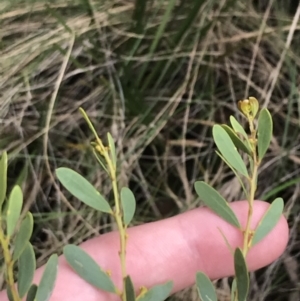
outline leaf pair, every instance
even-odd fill
[[[245,301],[248,294],[249,286],[249,278],[247,266],[241,249],[237,248],[234,253],[234,265],[236,278],[235,279],[232,288],[232,296],[231,300],[233,301],[237,300],[238,301]],[[217,295],[213,284],[209,278],[202,272],[198,272],[196,275],[196,282],[199,298],[200,296],[201,301],[218,301]],[[237,299],[235,298],[235,294],[237,294]]]
[[[240,150],[246,153],[251,156],[254,150],[252,145],[247,134],[243,128],[235,118],[231,115],[230,120],[232,128],[226,125],[215,125],[213,128],[213,137],[216,144],[226,163],[232,168],[238,172],[246,177],[249,177],[249,175],[245,164],[241,156],[237,151]],[[257,145],[258,159],[262,160],[270,144],[272,136],[273,128],[273,124],[271,115],[267,109],[264,109],[260,112],[258,120],[257,137]],[[239,134],[242,138],[237,135]]]
[[[125,280],[126,301],[162,301],[166,300],[169,295],[170,295],[173,285],[174,284],[170,281],[168,282],[163,284],[157,285],[148,290],[146,289],[137,297],[135,296],[135,292],[133,284],[131,280],[130,276],[127,276]]]
[[[39,286],[33,285],[32,286],[32,282],[36,267],[36,263],[35,254],[32,246],[29,240],[31,236],[33,228],[33,219],[32,215],[29,211],[26,216],[22,222],[20,228],[15,237],[14,244],[13,260],[18,260],[18,291],[21,298],[22,298],[27,294],[26,301],[45,301],[49,300],[54,287],[54,284],[56,279],[58,264],[58,258],[56,254],[51,256],[47,263],[40,282]]]
[[[235,214],[229,205],[223,197],[213,188],[204,182],[202,181],[196,181],[195,184],[195,189],[198,195],[203,202],[208,207],[219,216],[229,223],[238,228],[241,228],[240,224]],[[259,223],[253,237],[252,246],[260,241],[275,227],[279,220],[283,211],[284,203],[282,198],[276,198],[272,203],[268,209]]]
[[[72,245],[68,245],[63,248],[63,253],[68,263],[74,270],[79,276],[92,285],[97,288],[107,292],[117,294],[118,290],[113,283],[108,273],[103,270],[91,256],[78,246]],[[133,301],[137,300],[142,301],[162,301],[166,299],[169,295],[173,286],[171,282],[153,287],[143,295],[136,298],[133,285],[130,277],[128,275],[125,280],[125,288],[127,299],[127,301]]]
[[[27,212],[26,216],[22,221],[19,229],[14,239],[13,243],[14,247],[13,254],[13,261],[18,261],[18,293],[22,299],[27,293],[28,298],[30,297],[29,292],[32,285],[32,282],[36,267],[36,260],[34,251],[32,246],[29,241],[32,234],[33,228],[33,218],[31,213]]]
[[[236,227],[240,227],[238,220],[226,201],[210,186],[203,182],[196,182],[195,187],[198,194],[208,207],[225,220]],[[248,293],[249,285],[249,280],[248,271],[243,253],[242,253],[241,249],[237,248],[234,253],[234,259],[235,273],[236,277],[232,289],[232,300],[245,301]],[[279,221],[283,210],[284,204],[282,198],[277,198],[270,206],[259,223],[254,233],[252,241],[252,246],[256,244],[269,234]],[[202,301],[217,301],[217,298],[213,284],[204,273],[198,272],[196,278],[196,282],[199,295]],[[237,294],[237,299],[235,299],[235,294]]]
[[[157,285],[148,290],[143,294],[136,299],[138,301],[162,301],[166,300],[168,296],[170,296],[173,285],[173,282],[171,281],[165,282],[167,283]]]
[[[31,271],[32,266],[28,263],[25,263],[26,259],[33,260],[32,255],[31,247],[28,245],[24,252],[27,254],[22,263],[22,269],[21,275],[19,271],[19,277],[21,277],[18,282],[18,289],[19,295],[22,299],[27,292],[26,301],[46,301],[50,300],[54,287],[57,274],[58,264],[58,258],[56,254],[53,254],[49,259],[46,265],[38,287],[36,284],[31,284],[30,276],[26,273]],[[8,286],[7,291],[7,296],[10,301],[14,301],[10,288]],[[24,270],[25,267],[30,268],[30,270]],[[26,274],[28,277],[26,280]]]
[[[21,263],[32,264],[32,252],[31,245],[29,242],[33,229],[33,218],[31,213],[28,211],[22,221],[20,219],[21,211],[23,203],[23,195],[20,187],[15,185],[12,190],[8,200],[8,204],[6,212],[6,228],[7,236],[10,240],[13,247],[13,255],[12,257],[13,261],[17,261],[20,257]],[[15,233],[18,223],[19,225],[18,230],[14,236],[12,235]],[[35,264],[31,269],[35,270]],[[26,259],[28,256],[28,261],[24,259],[24,255]],[[31,271],[31,270],[27,265],[28,270]],[[31,277],[28,275],[29,279]],[[20,255],[22,258],[21,260]]]

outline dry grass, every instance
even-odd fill
[[[120,183],[131,186],[139,203],[135,224],[155,220],[200,206],[193,190],[195,180],[203,179],[218,188],[230,202],[242,197],[240,188],[230,172],[219,160],[213,151],[214,147],[211,137],[211,126],[216,122],[227,122],[229,114],[237,114],[236,101],[250,95],[257,97],[273,113],[275,128],[271,149],[260,171],[260,182],[257,197],[270,200],[279,195],[286,200],[286,214],[291,224],[291,240],[284,256],[271,266],[252,276],[251,300],[299,300],[297,270],[298,260],[299,168],[299,71],[300,67],[299,34],[299,7],[284,10],[288,5],[275,0],[264,1],[263,7],[255,7],[251,1],[209,1],[199,6],[198,15],[192,16],[193,6],[202,1],[188,1],[176,4],[170,15],[166,13],[173,1],[154,1],[138,19],[133,18],[135,7],[133,1],[74,1],[70,2],[55,0],[47,7],[43,1],[15,1],[16,5],[7,0],[0,3],[0,116],[2,124],[0,135],[0,147],[10,153],[10,184],[20,183],[26,196],[26,209],[30,208],[35,213],[36,223],[33,240],[39,264],[68,242],[77,243],[115,228],[108,217],[93,212],[61,191],[53,173],[56,167],[69,166],[80,171],[106,195],[110,193],[109,183],[100,169],[96,167],[88,145],[92,138],[77,108],[83,107],[94,122],[100,136],[105,137],[107,131],[111,132],[117,143],[117,150],[120,161]],[[195,292],[188,290],[177,295],[178,300],[196,300]],[[220,300],[226,300],[227,282],[223,280],[220,285]]]

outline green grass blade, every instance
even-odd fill
[[[223,197],[213,188],[204,182],[200,181],[196,181],[194,186],[197,193],[197,194],[207,207],[208,207],[214,212],[226,221],[234,226],[238,228],[240,228],[240,224],[235,214],[229,205]]]
[[[67,31],[72,34],[73,32],[71,28],[69,27],[65,21],[65,18],[58,13],[56,9],[54,9],[47,3],[45,4],[47,12],[54,17],[57,21],[57,23],[62,25],[66,30]]]
[[[189,11],[186,17],[183,21],[172,42],[171,43],[170,48],[175,50],[178,46],[180,42],[185,35],[191,27],[193,23],[198,15],[201,8],[205,1],[201,0],[197,0],[193,2],[193,7],[190,7]],[[168,77],[168,71],[173,72],[173,70],[170,70],[171,64],[175,61],[172,57],[166,61],[168,62],[162,61],[157,63],[145,81],[142,87],[142,90],[146,89],[152,81],[152,80],[158,78],[155,81],[154,89],[158,89],[159,86],[163,80]],[[210,22],[199,29],[199,36],[205,38],[207,32],[212,26],[213,22]]]
[[[167,24],[170,19],[172,11],[177,1],[173,0],[169,0],[168,3],[165,13],[163,16],[159,26],[156,32],[155,36],[151,45],[148,53],[149,57],[152,57],[154,52],[156,49],[158,44],[161,39],[164,32]],[[145,73],[148,67],[149,63],[150,62],[145,62],[147,63],[144,63],[136,82],[136,86],[139,87]]]
[[[262,196],[261,197],[260,199],[265,201],[266,200],[267,200],[273,196],[286,189],[290,187],[299,183],[300,181],[300,177],[296,177],[298,178],[293,179],[281,184],[274,188],[269,191]]]
[[[144,27],[146,16],[147,0],[135,0],[135,6],[132,17],[133,23],[134,21],[133,31],[138,34],[142,33],[144,29]]]

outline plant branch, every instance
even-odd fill
[[[6,271],[7,283],[9,287],[14,301],[21,301],[21,299],[16,288],[14,279],[13,270],[14,261],[12,259],[9,248],[9,239],[4,235],[2,227],[0,227],[0,243],[3,250],[3,254],[6,268]]]
[[[101,141],[100,147],[102,150],[102,154],[106,161],[108,166],[108,170],[111,178],[114,197],[115,203],[115,209],[114,216],[117,224],[120,240],[120,249],[119,254],[121,263],[121,267],[123,283],[123,288],[122,301],[126,301],[125,280],[127,275],[126,266],[126,252],[127,236],[125,227],[123,222],[122,215],[122,209],[120,203],[120,198],[117,184],[117,180],[116,169],[109,155],[107,148],[105,148]]]

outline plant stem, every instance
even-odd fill
[[[121,264],[121,268],[123,283],[123,288],[122,301],[126,301],[125,284],[125,280],[127,275],[126,266],[126,251],[127,237],[126,232],[122,218],[122,214],[121,210],[119,193],[117,183],[116,169],[112,162],[112,161],[107,150],[103,151],[103,155],[108,165],[108,169],[111,177],[113,191],[115,203],[115,210],[114,215],[117,225],[119,233],[120,241],[120,249],[119,253]]]
[[[250,179],[249,178],[250,184],[250,192],[248,196],[248,215],[247,220],[246,227],[244,231],[243,250],[243,254],[245,258],[251,246],[251,242],[253,237],[253,233],[251,230],[251,222],[253,211],[253,206],[255,195],[255,194],[257,187],[257,177],[259,164],[257,156],[256,145],[257,147],[256,138],[256,130],[254,127],[253,121],[249,119],[249,126],[251,135],[252,145],[252,150],[253,168]]]
[[[253,169],[250,176],[249,181],[250,187],[250,191],[248,195],[248,213],[246,225],[245,229],[243,232],[244,236],[243,237],[243,247],[242,251],[245,259],[251,246],[253,236],[253,232],[251,229],[251,221],[253,213],[253,206],[255,195],[255,194],[257,187],[257,181],[259,162],[257,157],[256,146],[256,130],[255,130],[253,122],[249,120],[249,125],[251,134],[250,138],[253,140],[252,149]],[[234,301],[235,301],[239,300],[238,299],[237,289],[235,292]]]
[[[84,110],[80,108],[80,110],[93,133],[96,139],[96,145],[95,150],[99,152],[101,156],[103,156],[107,164],[108,170],[109,175],[111,179],[114,197],[115,205],[115,210],[112,214],[116,221],[118,229],[120,240],[120,249],[119,253],[121,264],[121,269],[123,284],[123,292],[119,295],[121,295],[123,301],[127,301],[125,289],[125,280],[127,275],[126,266],[126,249],[127,239],[126,228],[123,222],[123,216],[122,209],[120,204],[120,200],[117,182],[116,167],[113,163],[109,153],[109,148],[105,147],[102,142],[97,133],[92,123]]]
[[[248,214],[246,227],[244,233],[243,250],[243,254],[245,258],[246,256],[248,251],[250,247],[253,235],[253,234],[250,227],[251,227],[251,222],[253,211],[253,206],[256,189],[256,181],[258,169],[258,165],[256,161],[256,154],[253,159],[254,159],[254,165],[252,174],[250,180],[250,190],[248,202]]]
[[[7,283],[9,287],[14,301],[21,301],[21,299],[15,286],[13,272],[13,267],[14,263],[11,256],[9,248],[9,242],[8,238],[4,235],[2,227],[0,227],[0,243],[3,250],[3,254],[6,267],[6,271]]]

